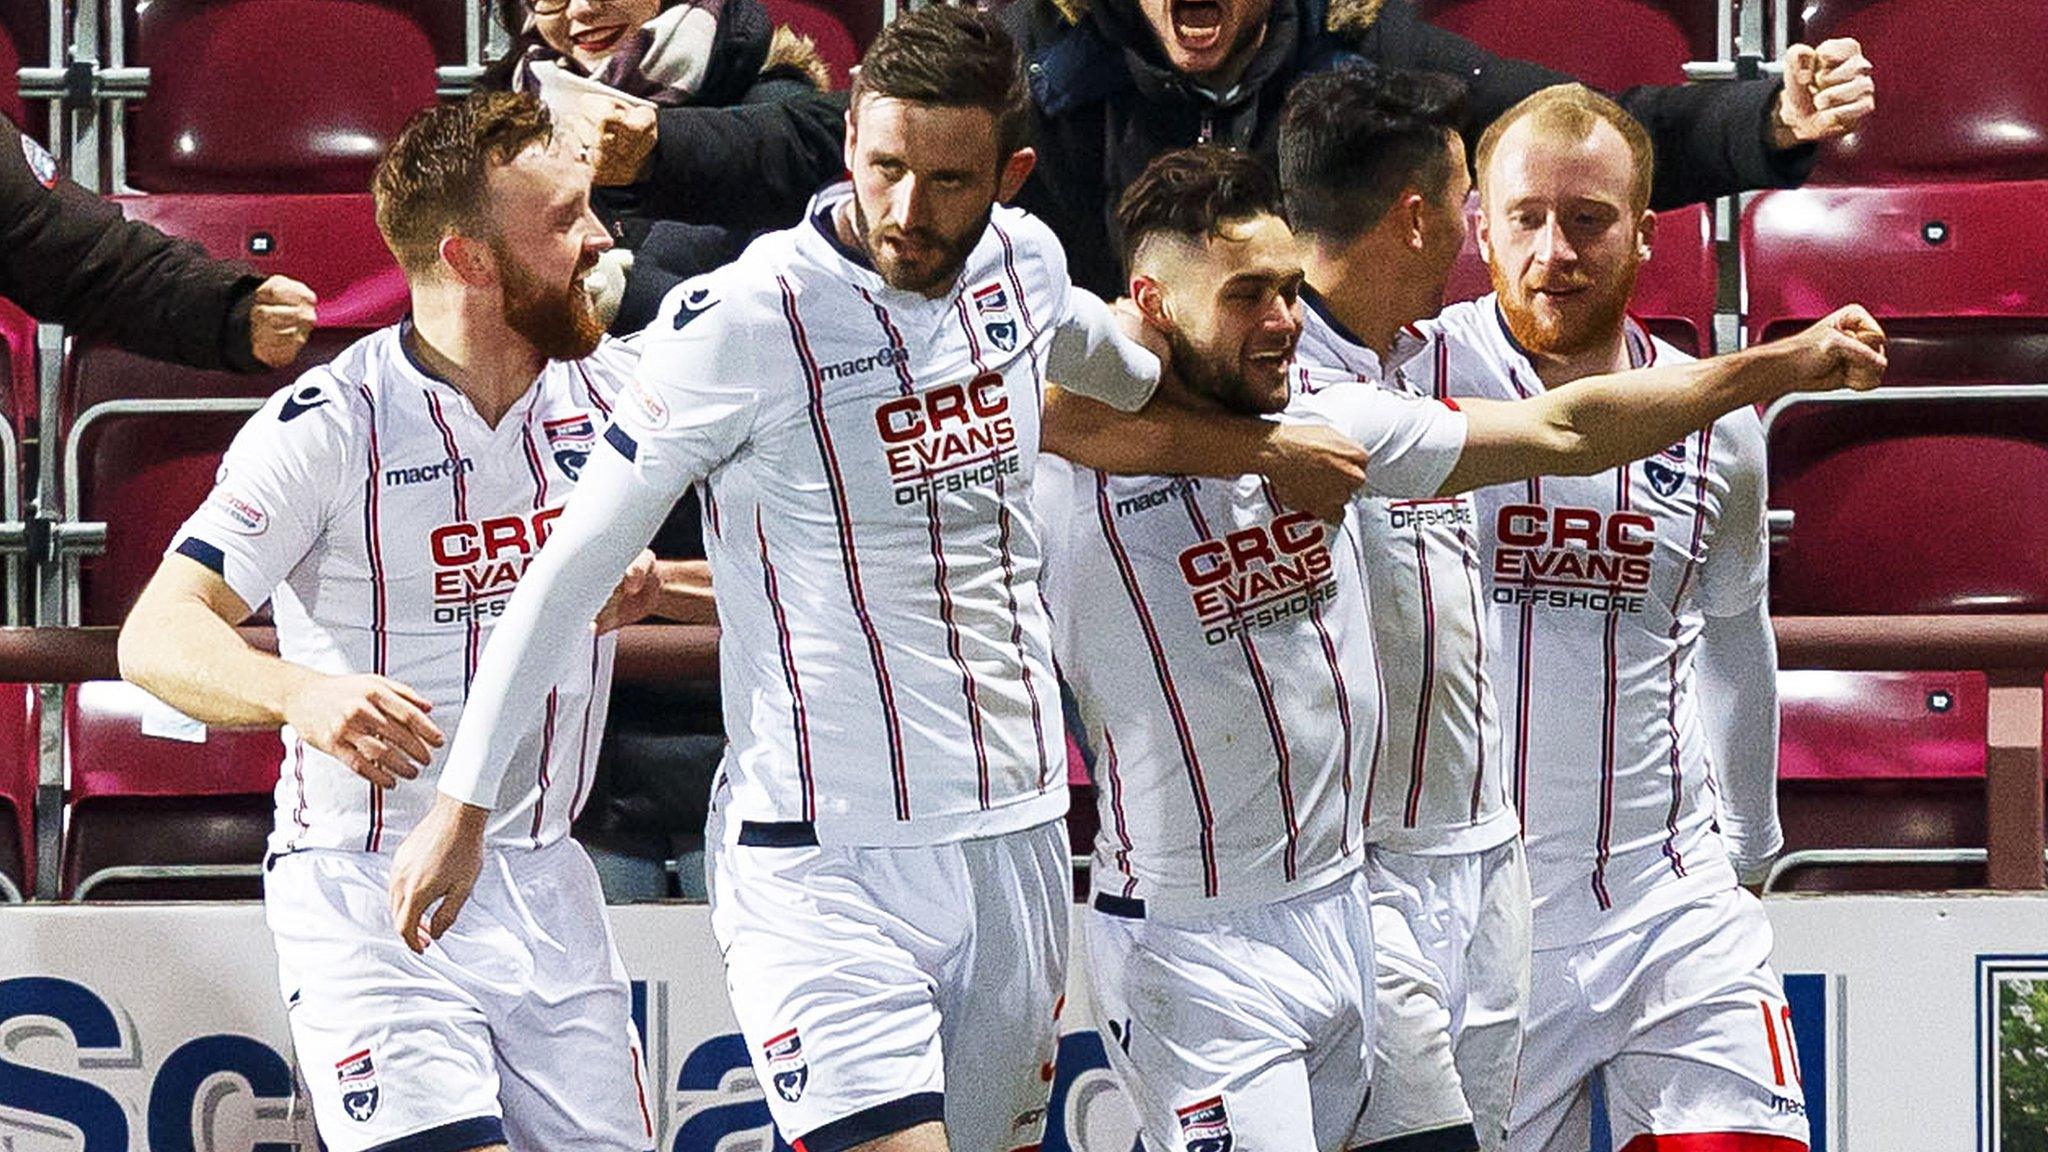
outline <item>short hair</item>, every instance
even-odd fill
[[[451,231],[475,230],[485,216],[488,173],[508,163],[528,146],[550,142],[554,131],[547,108],[533,95],[479,90],[458,102],[428,107],[408,121],[379,164],[372,185],[377,226],[401,266],[415,275],[436,265],[441,239]]]
[[[1201,242],[1221,235],[1224,225],[1262,215],[1283,216],[1283,207],[1278,184],[1268,165],[1253,155],[1209,143],[1170,151],[1158,155],[1125,190],[1116,208],[1116,222],[1122,238],[1125,271],[1130,272],[1143,245],[1155,236],[1168,235]]]
[[[943,107],[983,109],[994,118],[1000,159],[1005,160],[1030,142],[1028,89],[1012,37],[992,15],[974,9],[933,6],[904,13],[882,30],[868,49],[853,79],[851,100],[855,108],[865,96],[878,96]]]
[[[1655,167],[1654,147],[1648,132],[1633,116],[1610,99],[1580,84],[1568,83],[1547,87],[1521,100],[1499,116],[1480,137],[1475,153],[1476,168],[1483,180],[1496,145],[1509,128],[1525,119],[1533,121],[1532,128],[1544,135],[1576,143],[1590,138],[1603,121],[1617,130],[1631,150],[1633,169],[1629,201],[1632,211],[1641,212],[1649,207]]]
[[[1292,88],[1282,114],[1279,145],[1280,178],[1290,225],[1300,234],[1342,244],[1373,228],[1408,188],[1434,198],[1443,196],[1453,171],[1445,137],[1458,129],[1466,110],[1466,88],[1457,78],[1437,73],[1353,65],[1305,77]]]

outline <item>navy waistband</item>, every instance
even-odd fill
[[[1106,892],[1098,892],[1094,894],[1092,903],[1095,910],[1111,916],[1128,919],[1144,919],[1146,915],[1145,901],[1141,899],[1117,896]]]
[[[809,821],[793,821],[771,822],[743,821],[741,826],[737,842],[740,846],[779,848],[817,847],[819,843],[814,824]]]

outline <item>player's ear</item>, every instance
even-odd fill
[[[842,157],[846,171],[850,173],[855,172],[855,157],[857,133],[855,112],[858,106],[858,96],[848,106],[844,116],[844,125]]]
[[[1473,236],[1478,253],[1483,262],[1489,265],[1493,262],[1490,240],[1489,218],[1484,209],[1483,199],[1480,203],[1480,210],[1472,214],[1471,222],[1473,230]]]
[[[1646,210],[1641,213],[1637,223],[1636,241],[1639,259],[1643,261],[1650,260],[1653,246],[1656,221],[1656,213]]]
[[[1159,281],[1145,274],[1139,273],[1133,275],[1130,282],[1130,298],[1148,323],[1163,329],[1171,327],[1163,286]]]
[[[1418,191],[1411,189],[1404,193],[1395,208],[1403,242],[1414,252],[1428,251],[1429,213],[1430,205],[1428,199]]]
[[[1026,146],[1011,154],[1000,169],[997,193],[998,201],[1007,202],[1019,192],[1035,165],[1036,157],[1035,149]]]
[[[450,232],[442,237],[438,249],[441,262],[459,283],[472,287],[487,287],[497,281],[497,270],[487,245],[473,238]]]

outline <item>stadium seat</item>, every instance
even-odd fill
[[[157,364],[112,348],[88,346],[76,348],[67,366],[62,408],[65,493],[74,519],[108,523],[107,552],[81,560],[75,598],[83,624],[119,624],[179,525],[210,490],[221,454],[259,401],[373,328],[397,321],[408,307],[404,281],[377,233],[368,195],[295,197],[153,195],[122,200],[130,214],[202,243],[216,256],[244,258],[262,271],[287,273],[308,282],[320,296],[320,328],[293,367],[256,376],[204,372]]]
[[[1951,331],[1962,346],[1979,342],[1975,331],[2021,321],[2036,330],[2048,330],[2048,180],[2041,181],[1858,188],[1813,188],[1767,192],[1755,198],[1745,212],[1741,232],[1742,271],[1748,330],[1753,343],[1802,326],[1851,301],[1863,303],[1880,319]]]
[[[31,684],[0,684],[0,873],[19,895],[32,892],[35,867],[35,850],[33,808],[38,779],[38,764],[40,712],[36,690]]]
[[[37,139],[47,139],[48,120],[44,103],[27,101],[19,93],[18,70],[23,67],[45,66],[50,64],[48,46],[48,0],[0,0],[0,113]]]
[[[1828,148],[1814,174],[1818,183],[1866,183],[2036,178],[2048,171],[2048,70],[2041,67],[2041,46],[2048,43],[2048,5],[2028,0],[1962,4],[1947,0],[1807,0],[1793,9],[1804,14],[1803,35],[1795,24],[1795,37],[1810,43],[1841,36],[1856,36],[1875,65],[1879,105],[1866,130]],[[1967,67],[1936,67],[1937,62],[1963,62]]]
[[[1687,61],[1716,59],[1717,22],[1714,4],[1693,0],[1573,0],[1567,5],[1533,3],[1528,0],[1419,0],[1418,8],[1429,23],[1458,33],[1500,55],[1533,61],[1579,78],[1596,87],[1615,92],[1640,84],[1669,84],[1683,82],[1682,67]]]
[[[1793,853],[1812,850],[1930,850],[1985,847],[1985,785],[1988,733],[1987,677],[1977,672],[1855,672],[1781,671],[1780,801],[1785,841],[1780,889],[1824,891],[1983,887],[1985,872],[1982,863],[1799,863]]]
[[[834,87],[842,90],[849,85],[849,72],[859,61],[872,31],[863,39],[860,30],[869,23],[866,18],[869,8],[875,13],[871,27],[879,31],[879,5],[862,3],[848,5],[829,0],[764,0],[773,23],[810,38],[830,68]]]
[[[1880,403],[1802,401],[1775,410],[1768,426],[1771,505],[1794,514],[1788,538],[1773,552],[1772,607],[1782,615],[2000,613],[2048,611],[2048,518],[2038,514],[2039,493],[2048,490],[2048,396],[2027,400],[1957,399],[1956,392],[1898,389]]]
[[[1752,341],[1786,335],[1852,300],[1867,304],[1891,333],[1895,387],[1871,396],[1785,402],[1770,417],[1772,505],[1795,514],[1788,543],[1775,554],[1773,607],[1779,613],[1822,614],[2032,611],[2048,607],[2048,574],[2038,561],[2048,543],[2048,524],[2027,511],[2032,494],[2048,477],[2048,388],[2048,335],[2048,181],[1995,184],[1806,189],[1760,195],[1744,215],[1742,244],[1747,324]]]
[[[1650,261],[1642,266],[1631,310],[1654,334],[1681,350],[1697,356],[1711,354],[1718,271],[1711,231],[1711,218],[1705,206],[1694,206],[1659,214]],[[1446,303],[1474,298],[1492,291],[1487,266],[1478,253],[1476,233],[1471,233],[1454,266],[1446,288]]]
[[[128,111],[127,156],[129,182],[137,188],[160,192],[358,192],[366,190],[376,162],[410,115],[436,101],[436,46],[412,6],[375,0],[157,0],[136,7],[129,61],[151,68],[149,95]]]
[[[65,829],[60,885],[64,898],[77,898],[83,885],[91,899],[232,899],[260,897],[259,866],[272,820],[272,796],[281,757],[280,737],[273,731],[223,731],[201,728],[169,711],[138,688],[119,680],[76,684],[67,693],[64,718],[69,810]],[[244,867],[249,875],[230,878],[182,878],[167,874],[94,877],[108,869],[156,869],[195,865]]]

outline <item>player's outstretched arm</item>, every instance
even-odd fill
[[[434,806],[397,849],[389,892],[395,930],[417,952],[453,925],[481,870],[483,833],[505,772],[523,736],[538,726],[547,686],[555,682],[627,572],[665,518],[678,492],[643,480],[611,439],[592,456],[542,549],[522,577],[485,649],[458,729],[441,772]]]
[[[1046,401],[1041,438],[1041,448],[1085,466],[1121,475],[1191,475],[1227,478],[1261,474],[1271,480],[1282,502],[1331,521],[1338,520],[1365,478],[1366,453],[1352,438],[1320,425],[1289,425],[1253,417],[1191,408],[1165,388],[1142,410],[1129,414],[1062,389],[1051,389]]]
[[[220,576],[192,559],[175,554],[166,558],[131,610],[119,636],[118,655],[122,676],[197,721],[225,728],[273,728],[289,723],[300,737],[382,788],[416,776],[444,740],[429,716],[432,704],[402,683],[371,674],[338,676],[320,673],[251,647],[234,628],[251,610]]]
[[[1439,491],[1446,495],[1539,475],[1590,475],[1649,455],[1741,406],[1769,403],[1790,392],[1876,388],[1886,367],[1883,330],[1863,308],[1851,304],[1795,336],[1715,358],[1586,378],[1516,402],[1459,401],[1467,417],[1467,438],[1460,460]]]

